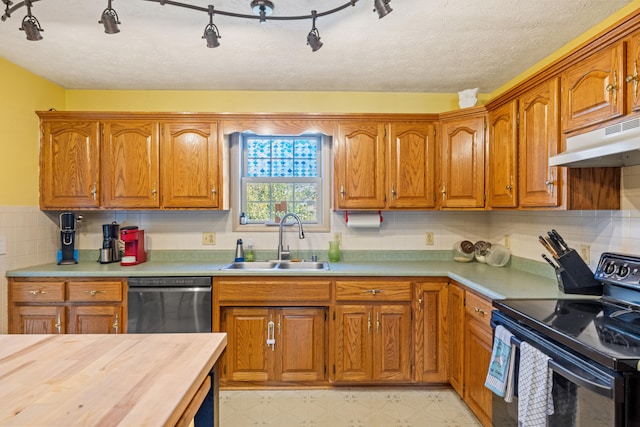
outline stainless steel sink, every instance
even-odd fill
[[[327,262],[309,261],[303,261],[299,262],[291,261],[286,261],[284,262],[279,262],[276,268],[284,270],[329,270],[329,266]]]
[[[255,262],[233,262],[221,268],[221,270],[329,270],[329,266],[327,262],[307,261],[302,261],[298,262],[294,261],[257,261]]]
[[[271,270],[275,268],[278,263],[273,261],[258,261],[254,262],[233,262],[221,268],[223,270]]]

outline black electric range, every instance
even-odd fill
[[[640,371],[640,257],[625,254],[603,253],[594,276],[603,285],[603,295],[598,298],[579,295],[569,299],[519,299],[497,300],[492,304],[498,311],[580,355],[615,371]]]

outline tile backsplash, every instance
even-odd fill
[[[334,233],[342,233],[342,250],[449,250],[457,240],[487,240],[494,243],[504,243],[507,235],[513,255],[539,261],[544,250],[536,237],[553,228],[562,234],[569,245],[577,249],[582,245],[589,245],[591,254],[590,265],[595,268],[600,254],[605,251],[640,253],[640,166],[623,168],[622,210],[616,211],[388,211],[382,213],[384,220],[380,228],[348,228],[342,212],[331,212],[331,232],[307,233],[305,240],[299,240],[296,233],[286,233],[286,241],[293,250],[317,251],[320,259],[325,259],[329,241],[334,239]],[[238,216],[231,212],[207,211],[99,211],[82,213],[83,219],[77,225],[77,248],[83,250],[96,250],[96,258],[102,243],[101,224],[117,221],[121,226],[136,225],[145,230],[148,250],[233,250],[237,238],[252,239],[256,250],[276,250],[278,237],[276,228],[269,232],[240,233],[232,231],[232,221],[236,221]],[[57,213],[43,213],[36,207],[0,206],[0,238],[6,238],[6,254],[0,254],[0,319],[6,319],[7,313],[5,271],[55,261],[60,242]],[[216,245],[208,246],[202,244],[202,232],[216,232]],[[433,232],[433,245],[425,245],[425,232]],[[0,333],[4,331],[0,320]]]

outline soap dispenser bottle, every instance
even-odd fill
[[[235,258],[235,262],[243,262],[244,260],[244,254],[243,243],[242,239],[238,239],[237,242],[236,247]]]

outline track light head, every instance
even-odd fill
[[[390,0],[374,0],[374,11],[378,13],[379,19],[383,18],[391,12],[394,10],[389,6]]]
[[[273,2],[269,0],[252,0],[251,5],[252,10],[254,14],[260,16],[260,22],[262,23],[266,22],[266,17],[272,14],[275,8]]]
[[[112,0],[108,0],[108,7],[102,12],[101,19],[97,22],[104,25],[105,33],[110,34],[115,34],[120,32],[118,25],[121,23],[115,10],[111,7]]]
[[[312,13],[313,20],[312,27],[311,31],[307,34],[307,43],[311,48],[313,53],[318,50],[323,46],[323,44],[320,39],[320,34],[316,27],[315,23],[316,21],[317,11],[313,10]]]
[[[33,41],[37,41],[43,39],[41,32],[45,31],[41,27],[38,21],[31,13],[31,1],[27,0],[25,3],[27,7],[27,14],[22,21],[22,25],[19,30],[25,31],[26,36],[27,40]]]
[[[220,37],[218,29],[213,23],[214,7],[211,5],[209,5],[209,11],[210,21],[205,28],[202,38],[206,40],[208,48],[215,48],[221,45],[219,41]]]

